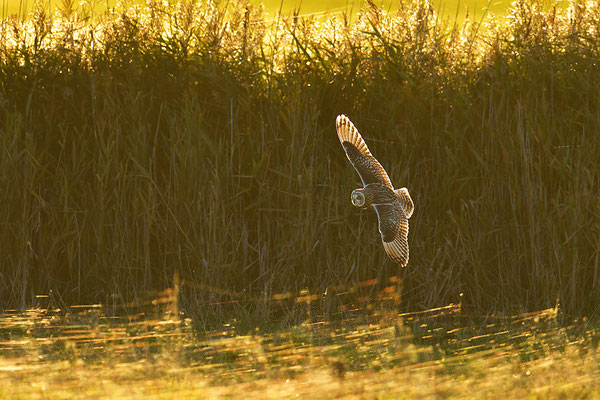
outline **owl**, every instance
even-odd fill
[[[409,257],[408,236],[409,225],[407,220],[413,215],[414,205],[407,188],[395,189],[394,188],[387,173],[378,161],[373,157],[361,135],[350,120],[344,115],[339,115],[336,120],[337,135],[348,159],[357,172],[361,179],[364,187],[353,190],[351,194],[351,201],[354,206],[364,209],[372,206],[378,216],[379,230],[385,251],[392,260],[404,267],[408,262]]]

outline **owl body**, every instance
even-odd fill
[[[385,185],[380,183],[373,183],[366,185],[362,188],[355,189],[352,193],[360,193],[364,194],[365,200],[365,204],[361,205],[353,203],[357,207],[365,208],[374,204],[393,203],[399,201],[398,196],[392,189]]]
[[[349,119],[343,115],[339,115],[336,121],[336,127],[339,140],[346,153],[347,157],[358,173],[363,183],[363,187],[354,190],[351,194],[351,201],[354,206],[361,208],[373,207],[378,216],[379,228],[384,248],[389,257],[403,267],[407,264],[409,256],[408,241],[408,220],[412,215],[415,208],[407,188],[394,189],[390,179],[386,172],[379,162],[373,157],[360,134]]]

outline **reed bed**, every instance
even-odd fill
[[[35,294],[50,293],[60,305],[94,301],[108,304],[172,286],[175,272],[181,276],[181,305],[190,315],[226,314],[231,301],[243,312],[269,319],[273,295],[286,292],[322,293],[329,287],[400,275],[403,281],[402,307],[418,310],[458,301],[461,292],[463,309],[486,313],[508,313],[549,308],[559,303],[564,315],[595,316],[600,299],[600,137],[600,4],[574,1],[565,9],[535,1],[515,1],[506,16],[455,24],[436,15],[427,0],[404,3],[390,14],[369,3],[357,16],[332,15],[321,18],[292,15],[267,22],[261,8],[236,0],[223,7],[208,1],[150,2],[145,6],[118,7],[103,15],[65,1],[59,13],[49,14],[40,4],[28,19],[5,18],[0,30],[0,308],[35,304]],[[412,259],[402,272],[387,258],[381,246],[374,213],[362,213],[350,206],[349,193],[360,183],[341,149],[333,127],[336,114],[349,115],[397,186],[408,186],[416,205],[409,238]]]

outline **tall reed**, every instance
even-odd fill
[[[6,18],[0,27],[0,213],[0,303],[2,307],[31,305],[35,294],[51,292],[64,303],[134,299],[146,291],[170,286],[174,270],[180,271],[184,285],[181,300],[189,313],[224,312],[221,301],[250,299],[242,308],[266,310],[257,299],[309,287],[312,294],[331,286],[401,274],[404,278],[403,307],[415,309],[457,301],[462,292],[464,308],[480,312],[508,312],[552,307],[557,300],[568,314],[594,316],[600,300],[600,201],[600,104],[600,5],[575,1],[565,10],[528,0],[516,0],[506,17],[489,16],[480,23],[467,20],[461,27],[440,18],[426,0],[403,4],[397,12],[387,13],[370,4],[354,18],[332,14],[323,19],[295,16],[267,22],[260,8],[239,0],[224,8],[209,2],[154,2],[97,16],[87,9],[50,15],[39,6],[28,21]],[[350,205],[348,193],[360,183],[337,141],[333,123],[338,113],[349,114],[397,186],[408,186],[417,207],[410,226],[411,259],[407,268],[400,272],[382,251],[374,213],[359,212]]]

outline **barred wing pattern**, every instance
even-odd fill
[[[403,188],[394,190],[395,193],[400,197],[400,201],[402,205],[406,218],[410,218],[412,216],[414,209],[414,204],[407,189],[404,186]]]
[[[399,203],[393,204],[372,204],[378,216],[379,224],[379,230],[381,235],[384,248],[389,257],[403,267],[407,265],[409,257],[409,250],[407,238],[409,229],[407,216]]]
[[[381,183],[393,189],[389,176],[381,165],[372,155],[362,137],[351,121],[344,115],[339,115],[336,120],[336,127],[339,140],[342,145],[349,160],[359,175],[362,181],[365,186],[371,183]]]

